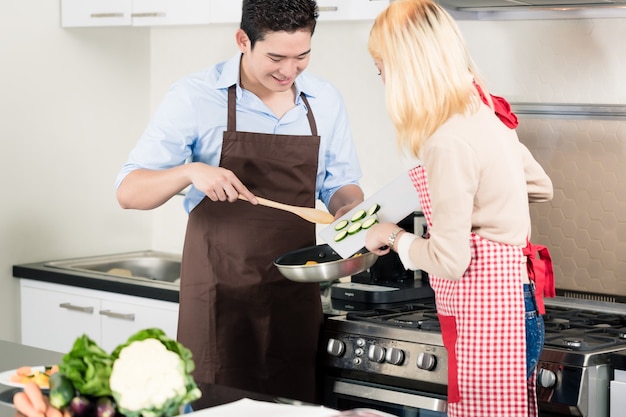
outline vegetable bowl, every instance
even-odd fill
[[[292,281],[305,283],[334,281],[340,278],[350,276],[364,271],[371,267],[377,260],[378,256],[364,248],[357,252],[349,258],[342,258],[327,244],[323,244],[297,250],[278,257],[274,263],[283,276]]]

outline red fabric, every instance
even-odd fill
[[[508,127],[512,129],[516,128],[519,125],[517,116],[512,112],[510,105],[507,100],[501,97],[490,94],[493,102],[494,108],[495,113],[500,120]],[[481,88],[478,84],[474,83],[475,86],[478,91],[481,98],[484,103],[489,104],[484,93]]]
[[[451,403],[459,402],[461,398],[460,397],[458,381],[458,365],[456,353],[457,332],[456,319],[454,316],[449,316],[438,314],[444,346],[448,353],[448,389],[447,387],[448,402]]]
[[[538,310],[541,314],[545,314],[544,297],[556,297],[553,268],[550,254],[546,246],[536,245],[527,240],[527,245],[524,249],[523,253],[527,258],[527,267],[529,279],[535,284],[535,294]]]

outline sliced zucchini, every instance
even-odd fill
[[[371,206],[367,213],[368,216],[372,216],[378,212],[380,210],[381,206],[378,204],[373,204],[375,205]]]
[[[352,222],[356,222],[364,218],[366,215],[367,214],[365,210],[361,209],[354,213],[351,219]]]
[[[349,223],[349,221],[344,219],[337,223],[334,228],[337,231],[339,231],[345,228]]]
[[[348,236],[348,230],[343,230],[341,231],[335,235],[334,240],[335,242],[339,242],[344,239]]]
[[[354,222],[356,223],[351,224],[349,228],[347,230],[348,234],[351,235],[355,234],[360,231],[362,227],[362,223],[358,222]]]
[[[378,222],[378,221],[376,217],[369,217],[371,218],[367,218],[362,224],[362,229],[368,229]]]

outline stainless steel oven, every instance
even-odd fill
[[[369,407],[403,417],[446,417],[447,403],[446,399],[447,379],[447,354],[443,345],[436,316],[431,306],[417,304],[395,308],[351,313],[347,315],[327,318],[323,339],[325,355],[323,361],[326,375],[324,386],[324,405],[338,409],[345,409]],[[400,310],[405,317],[412,305],[412,316],[408,320],[419,321],[423,327],[420,338],[415,337],[415,328],[406,328],[382,325],[373,321],[384,312],[391,313]],[[431,331],[425,330],[432,325]]]
[[[328,390],[325,394],[329,406],[343,410],[359,408],[371,408],[402,417],[446,417],[447,403],[444,396],[437,396],[427,393],[374,383],[368,383],[363,381],[338,378],[327,378],[326,385]]]
[[[322,339],[324,353],[322,362],[326,376],[324,391],[324,405],[338,409],[367,407],[381,410],[402,417],[445,416],[447,408],[447,353],[443,345],[434,303],[421,302],[365,311],[360,311],[327,318]],[[588,303],[584,300],[558,298],[546,300],[547,311],[544,320],[546,324],[545,345],[538,365],[537,390],[540,417],[566,416],[609,417],[609,387],[611,375],[610,357],[612,353],[626,351],[626,309],[618,303]]]

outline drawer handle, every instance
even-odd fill
[[[122,18],[124,17],[124,13],[117,13],[113,12],[115,13],[94,13],[90,14],[90,17],[93,18]]]
[[[59,303],[59,307],[74,311],[77,311],[91,314],[94,312],[94,308],[92,307],[77,306],[70,303],[61,303],[60,305]]]
[[[101,315],[113,318],[125,320],[130,321],[134,321],[135,319],[135,314],[131,313],[120,313],[114,312],[110,310],[103,310],[99,311],[100,316]]]
[[[144,13],[132,13],[131,16],[133,18],[140,18],[159,17],[166,17],[166,13],[164,12],[146,12]]]
[[[318,9],[319,12],[336,12],[338,11],[338,7],[336,6],[322,6],[318,7]]]

